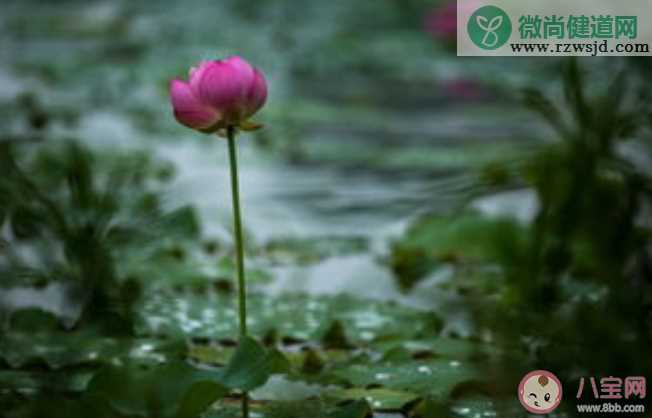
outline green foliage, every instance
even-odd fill
[[[189,365],[183,360],[185,347],[159,340],[106,338],[87,332],[68,335],[62,333],[12,334],[0,354],[1,358],[16,371],[0,371],[0,379],[6,392],[18,396],[23,393],[32,395],[24,410],[35,412],[53,398],[64,396],[75,398],[78,406],[69,405],[74,409],[92,405],[111,416],[173,417],[186,418],[196,417],[215,401],[222,398],[234,390],[248,391],[263,385],[272,374],[289,372],[289,362],[278,350],[264,348],[252,339],[246,338],[232,354],[226,366],[219,369],[200,369]],[[50,372],[30,372],[25,370],[43,367]],[[52,341],[60,336],[58,345]]]
[[[248,337],[244,337],[241,341],[231,359],[219,376],[219,381],[229,388],[238,389],[245,391],[249,391],[254,389],[263,385],[272,374],[280,374],[289,371],[290,364],[286,358],[278,351],[273,349],[267,350],[254,340]]]
[[[365,238],[361,237],[334,237],[312,237],[308,239],[292,238],[275,239],[268,242],[262,249],[264,255],[276,263],[289,263],[302,265],[315,263],[329,257],[354,254],[368,250],[368,244]]]
[[[327,348],[332,349],[348,349],[352,347],[350,342],[348,340],[344,326],[340,320],[334,320],[324,334],[321,339],[321,343]]]
[[[151,258],[166,240],[196,237],[198,233],[197,221],[191,208],[183,208],[171,213],[163,213],[156,190],[151,187],[165,168],[143,154],[106,154],[101,157],[79,144],[71,142],[50,147],[44,145],[37,150],[5,142],[0,147],[0,162],[5,171],[0,183],[1,216],[10,226],[11,236],[5,245],[0,260],[0,274],[2,286],[41,285],[53,280],[67,283],[70,303],[83,305],[82,322],[103,322],[108,332],[130,332],[133,306],[139,297],[142,277],[137,270],[130,270],[132,259],[142,262]],[[23,256],[28,249],[34,257]]]
[[[461,295],[464,308],[473,314],[477,335],[496,341],[496,351],[486,357],[485,373],[497,373],[491,391],[481,390],[482,395],[492,394],[492,401],[475,395],[451,398],[431,396],[414,410],[417,417],[446,416],[447,411],[466,411],[465,416],[476,411],[494,410],[501,416],[518,416],[519,407],[502,401],[513,393],[513,382],[517,382],[525,371],[540,368],[555,371],[565,384],[575,385],[579,376],[650,374],[652,368],[645,350],[652,345],[652,296],[650,241],[652,236],[647,212],[652,204],[652,179],[648,170],[627,154],[628,149],[645,150],[650,141],[650,107],[647,83],[633,77],[618,76],[605,86],[594,85],[573,60],[564,65],[564,106],[535,89],[524,91],[525,102],[549,123],[556,138],[515,164],[493,164],[492,171],[504,170],[501,181],[491,185],[511,188],[524,185],[535,192],[539,205],[532,223],[522,224],[513,219],[490,217],[466,210],[453,215],[427,215],[416,221],[402,238],[393,243],[390,264],[401,286],[407,290],[443,264],[453,267],[452,278],[439,286]],[[406,352],[398,347],[387,352],[390,359],[405,359]]]
[[[419,395],[427,395],[446,400],[453,390],[460,383],[471,381],[479,376],[478,371],[466,362],[454,360],[431,360],[429,361],[408,361],[397,364],[391,362],[375,364],[353,364],[348,367],[334,371],[334,375],[357,387],[367,387],[371,385],[381,385],[389,389],[402,390],[408,390]]]
[[[317,341],[322,339],[333,326],[333,321],[340,321],[345,327],[347,341],[352,344],[365,344],[371,341],[385,339],[416,338],[435,335],[442,329],[442,320],[433,312],[420,312],[392,303],[375,302],[343,295],[318,297],[301,294],[288,294],[273,298],[259,294],[251,294],[250,298],[251,330],[252,335],[266,335],[274,331],[278,338],[285,341]],[[176,294],[158,294],[146,301],[139,311],[137,327],[137,334],[143,336],[161,336],[179,338],[195,337],[215,340],[232,339],[237,335],[237,323],[233,315],[236,307],[233,295],[213,294],[194,295],[191,300],[179,300]],[[326,344],[336,343],[327,338]]]
[[[644,208],[650,204],[652,181],[648,174],[621,153],[623,144],[650,140],[646,128],[650,106],[645,94],[647,86],[637,85],[633,91],[623,75],[618,76],[604,89],[589,96],[589,83],[575,61],[568,61],[564,71],[564,91],[566,106],[560,109],[538,92],[535,107],[554,127],[561,139],[525,163],[524,177],[538,194],[540,209],[533,223],[529,241],[521,256],[505,260],[506,286],[492,315],[485,315],[480,323],[494,328],[503,341],[511,343],[527,340],[535,344],[533,363],[559,371],[563,378],[571,378],[571,368],[587,374],[609,371],[613,374],[649,373],[652,368],[643,348],[652,344],[652,284],[649,273],[650,260],[650,225],[640,221]]]
[[[501,371],[500,383],[518,381],[524,370],[535,368],[554,370],[564,381],[575,382],[580,375],[599,375],[607,370],[613,375],[647,374],[652,368],[644,349],[652,344],[652,295],[650,243],[651,229],[644,216],[652,201],[652,177],[623,152],[626,147],[649,142],[649,104],[646,84],[637,84],[638,78],[619,76],[602,88],[591,84],[575,60],[564,65],[564,106],[559,105],[538,90],[525,90],[525,102],[551,125],[557,138],[520,163],[514,180],[534,189],[540,207],[531,225],[519,225],[515,221],[485,218],[475,214],[425,217],[413,225],[404,238],[394,244],[391,263],[403,286],[409,287],[443,262],[455,266],[453,278],[443,286],[459,292],[475,317],[479,334],[494,337],[501,349],[497,369]],[[508,394],[513,388],[508,383],[495,385]]]
[[[337,390],[327,393],[326,397],[334,401],[347,401],[353,399],[364,399],[370,402],[374,409],[380,411],[384,410],[395,411],[408,410],[413,403],[419,400],[419,395],[413,392],[395,390],[383,388],[372,388],[368,389],[356,387],[356,388]]]
[[[461,214],[446,216],[424,216],[411,225],[405,236],[393,243],[389,263],[402,288],[408,290],[436,268],[447,264],[468,267],[500,261],[508,254],[510,242],[518,246],[525,239],[526,228],[520,226],[510,219],[490,219],[473,212],[468,211]]]
[[[3,139],[15,136],[12,128],[25,126],[32,142],[83,121],[82,129],[97,129],[94,111],[142,131],[125,139],[133,143],[172,140],[185,147],[183,130],[169,116],[168,102],[151,98],[152,79],[164,96],[169,78],[205,50],[215,50],[216,32],[222,42],[217,54],[239,51],[270,70],[280,56],[288,73],[278,79],[276,99],[267,108],[270,129],[258,135],[259,142],[289,161],[352,169],[346,175],[390,173],[384,180],[399,189],[395,200],[373,195],[347,203],[338,198],[323,205],[310,190],[295,194],[312,213],[326,214],[345,226],[349,216],[401,216],[429,200],[429,193],[396,180],[429,174],[438,206],[443,199],[439,180],[454,171],[455,180],[445,185],[445,192],[517,185],[534,187],[550,201],[540,223],[525,226],[464,211],[461,216],[423,217],[394,248],[391,263],[406,290],[441,265],[453,266],[453,279],[444,286],[463,295],[465,308],[477,314],[480,338],[441,338],[443,307],[437,314],[353,297],[253,296],[251,329],[265,340],[265,348],[251,340],[237,347],[235,308],[231,295],[233,267],[231,250],[212,243],[202,251],[193,209],[162,213],[159,181],[172,172],[146,156],[113,152],[70,151],[63,143],[45,144],[39,152],[12,149],[21,177],[1,161],[4,179],[0,179],[0,224],[11,236],[0,239],[0,286],[42,285],[54,280],[64,282],[72,301],[85,305],[81,324],[66,332],[53,316],[29,309],[0,316],[8,331],[0,337],[0,415],[43,418],[195,416],[240,418],[239,391],[261,385],[273,371],[287,373],[288,384],[310,383],[320,395],[293,403],[260,398],[252,403],[252,415],[261,418],[368,418],[372,415],[424,418],[478,416],[521,417],[525,413],[514,397],[513,378],[486,373],[485,365],[501,371],[534,363],[578,374],[593,364],[599,373],[624,369],[614,359],[624,353],[644,365],[650,341],[636,338],[650,327],[642,318],[635,330],[622,319],[640,318],[649,302],[647,251],[649,232],[636,224],[629,233],[628,213],[642,212],[623,203],[622,188],[633,202],[640,188],[631,173],[641,174],[627,162],[613,162],[613,152],[597,153],[594,138],[634,135],[635,120],[650,113],[631,109],[623,115],[614,104],[627,90],[613,87],[599,112],[578,72],[567,70],[569,112],[534,90],[528,99],[552,124],[561,138],[581,138],[588,145],[551,144],[541,155],[509,165],[492,162],[509,154],[519,160],[536,130],[512,103],[505,103],[501,80],[547,77],[544,61],[450,60],[438,54],[442,46],[422,31],[423,19],[434,4],[426,0],[309,1],[299,9],[291,2],[200,2],[188,8],[166,0],[156,7],[131,1],[109,6],[59,0],[52,6],[26,0],[7,8],[3,28],[8,48],[21,47],[21,54],[8,54],[1,75],[22,90],[22,78],[44,90],[45,105],[28,95],[15,102],[0,103]],[[329,257],[368,252],[366,239],[322,236],[307,239],[275,238],[253,253],[280,269],[299,264],[302,270]],[[474,78],[492,101],[467,103],[447,91],[447,82]],[[252,262],[246,275],[252,286],[274,279]],[[488,385],[497,386],[509,385],[506,406],[487,396]],[[111,335],[115,329],[128,330],[135,311],[137,337]],[[478,186],[459,172],[484,167]],[[584,156],[599,161],[594,170],[573,167]],[[261,22],[269,35],[243,42]],[[39,167],[37,154],[52,154],[53,165]],[[24,248],[37,254],[38,262],[20,257]],[[506,361],[495,368],[493,361],[502,355]],[[618,290],[618,280],[632,284]],[[623,332],[609,336],[602,328]],[[391,385],[386,375],[398,376]]]
[[[237,346],[229,338],[196,339],[186,354],[186,345],[172,334],[167,338],[121,338],[103,336],[89,327],[67,332],[54,323],[47,324],[36,312],[21,312],[0,351],[0,360],[11,369],[0,371],[0,381],[6,390],[0,401],[12,406],[12,417],[46,416],[48,405],[60,404],[68,418],[83,417],[91,410],[100,417],[194,417],[198,411],[206,411],[206,416],[239,416],[229,405],[242,390],[253,390],[266,383],[272,374],[285,374],[290,381],[324,384],[318,401],[292,402],[276,402],[272,398],[253,404],[253,410],[264,416],[293,416],[315,409],[315,416],[365,417],[371,411],[411,411],[422,397],[429,396],[442,401],[482,378],[477,369],[478,343],[472,340],[434,339],[420,338],[432,334],[430,313],[418,313],[405,308],[380,309],[383,305],[350,298],[327,298],[323,300],[302,296],[313,307],[305,313],[313,316],[315,311],[334,311],[328,314],[350,320],[321,329],[297,322],[295,327],[279,327],[276,344],[268,349],[249,337]],[[184,297],[201,312],[209,306],[223,306],[224,313],[233,310],[219,294],[209,296],[191,294]],[[254,319],[267,322],[259,329],[272,329],[279,324],[279,317],[260,315]],[[176,318],[180,316],[178,311],[165,311],[154,316]],[[272,312],[281,312],[296,302],[291,298]],[[305,366],[314,357],[319,357],[319,366],[310,368]],[[221,320],[231,322],[235,330],[237,319],[226,314]],[[346,344],[337,343],[341,331],[347,331]],[[365,303],[373,315],[365,315]],[[301,334],[309,336],[304,340],[296,339]],[[208,406],[222,399],[213,409]],[[256,296],[253,305],[262,303]],[[343,348],[327,348],[334,344]]]
[[[270,402],[259,405],[255,404],[252,407],[252,411],[257,416],[263,418],[302,418],[306,417],[323,418],[367,418],[371,416],[371,409],[365,400],[345,403],[337,406],[330,405],[318,400],[306,400],[304,401],[282,401]],[[241,413],[238,408],[225,405],[218,407],[204,415],[205,418],[241,418]]]
[[[210,405],[227,394],[228,390],[216,381],[214,372],[194,368],[181,362],[172,362],[161,366],[152,367],[135,364],[120,366],[108,366],[93,376],[88,383],[80,398],[73,400],[61,397],[41,395],[31,402],[19,406],[8,416],[15,417],[33,417],[58,416],[72,418],[81,418],[90,415],[104,417],[130,417],[161,418],[165,417],[184,418],[196,418]]]
[[[325,385],[320,398],[327,404],[366,399],[375,411],[411,411],[421,398],[428,397],[444,403],[454,394],[466,394],[469,387],[485,387],[486,382],[481,373],[480,365],[495,353],[482,353],[484,347],[478,341],[446,338],[428,338],[434,331],[422,331],[419,321],[429,322],[429,313],[411,314],[409,322],[413,325],[397,333],[393,326],[393,320],[404,308],[379,312],[372,316],[365,316],[359,305],[365,303],[369,312],[379,308],[366,301],[336,298],[320,300],[305,296],[314,307],[303,311],[305,315],[310,316],[322,309],[319,305],[325,302],[329,303],[327,310],[338,309],[343,317],[355,317],[360,313],[368,325],[361,332],[374,335],[360,335],[350,331],[356,329],[355,322],[340,323],[336,321],[324,332],[320,331],[306,332],[305,327],[310,325],[297,322],[287,327],[280,327],[275,340],[290,366],[282,369],[291,381]],[[222,365],[237,358],[229,340],[220,339],[207,345],[203,342],[191,348],[189,356],[202,364]],[[348,331],[346,345],[335,347],[331,338],[326,336],[339,334],[345,326]],[[273,326],[281,317],[257,313],[256,321],[269,321],[268,326]],[[273,401],[270,407],[301,407],[296,403],[277,405]],[[259,351],[258,358],[264,358],[262,347],[246,351],[251,352]],[[277,312],[284,312],[284,302],[277,301]],[[254,296],[252,306],[260,304],[258,298]],[[200,307],[200,298],[194,297],[196,306]],[[308,339],[297,339],[296,335],[307,335]],[[320,344],[315,344],[319,335],[323,335]],[[264,406],[260,412],[266,414],[268,410]],[[377,332],[388,327],[388,332]],[[405,311],[401,317],[407,318]],[[351,310],[348,314],[343,308]],[[167,313],[174,316],[179,314]]]
[[[215,401],[228,393],[227,389],[219,383],[214,372],[197,369],[182,363],[168,363],[168,364],[145,370],[141,366],[111,367],[101,371],[93,377],[84,396],[100,405],[105,401],[115,413],[125,416],[160,417],[191,418],[196,417]]]
[[[69,331],[55,330],[36,332],[31,331],[13,332],[5,336],[0,351],[0,358],[2,362],[12,369],[28,370],[33,369],[57,371],[72,368],[90,368],[99,367],[116,362],[135,360],[157,364],[163,361],[179,358],[183,356],[185,351],[185,346],[182,342],[139,338],[113,338],[104,336],[96,331],[88,328],[76,331]]]

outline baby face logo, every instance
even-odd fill
[[[521,403],[528,412],[535,414],[548,414],[557,408],[561,401],[562,397],[562,386],[559,380],[555,375],[548,371],[542,370],[537,370],[531,372],[524,376],[519,385],[518,390],[518,396]]]
[[[512,24],[507,14],[501,9],[495,6],[484,6],[475,11],[468,21],[467,30],[470,38],[475,45],[483,49],[490,50],[496,49],[503,45],[510,38],[512,30]]]

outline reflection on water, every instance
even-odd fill
[[[544,71],[528,72],[529,60],[506,63],[493,59],[461,60],[434,43],[421,27],[423,12],[396,1],[324,2],[258,2],[195,0],[182,3],[165,0],[155,2],[104,1],[81,4],[66,1],[35,7],[27,2],[10,2],[0,19],[0,98],[0,122],[6,122],[7,134],[27,136],[31,129],[15,109],[15,98],[23,94],[51,119],[39,133],[50,142],[73,138],[101,153],[108,148],[144,151],[172,163],[175,175],[162,204],[168,210],[190,203],[201,217],[202,239],[221,249],[200,256],[212,281],[191,297],[182,285],[157,288],[142,300],[142,320],[155,335],[170,333],[181,338],[235,336],[236,313],[230,295],[203,291],[223,279],[216,254],[229,255],[232,240],[229,168],[225,140],[182,129],[171,117],[166,84],[196,61],[240,54],[264,71],[270,83],[269,103],[258,116],[266,126],[262,132],[239,136],[241,193],[250,265],[270,273],[272,280],[250,280],[252,314],[247,322],[258,337],[273,322],[281,334],[312,341],[335,316],[366,345],[386,331],[415,326],[410,316],[431,317],[409,309],[409,316],[397,316],[395,303],[419,310],[437,310],[445,320],[444,334],[469,335],[472,331],[468,310],[461,309],[461,296],[439,286],[454,276],[454,266],[443,264],[408,291],[400,289],[387,264],[391,244],[417,216],[427,212],[449,212],[462,207],[477,186],[477,172],[496,157],[509,157],[538,140],[538,126],[507,94],[504,87],[534,76],[545,81]],[[81,310],[67,299],[65,285],[53,284],[37,289],[0,290],[0,304],[13,309],[36,305],[75,321]],[[279,250],[282,259],[302,245],[345,237],[364,243],[354,251],[336,251],[299,263],[300,254],[277,263],[260,255],[272,243],[293,238],[298,243]],[[490,216],[512,215],[523,221],[530,219],[538,204],[530,192],[514,192],[477,199],[470,206]],[[252,393],[253,399],[299,400],[319,396],[328,387],[275,377]],[[346,303],[357,308],[348,311],[324,298],[286,295],[297,292],[317,296],[351,295],[369,300]],[[133,348],[131,356],[140,358],[159,356],[151,343]],[[414,370],[419,376],[440,376],[438,369],[423,365]],[[396,378],[392,370],[375,373],[376,380],[384,382]],[[467,366],[455,360],[445,363],[450,370]],[[374,418],[398,418],[399,414],[377,413]],[[468,408],[458,415],[473,416]],[[378,409],[380,402],[368,399]]]
[[[76,7],[47,5],[27,11],[24,4],[16,2],[7,7],[1,30],[8,35],[0,52],[0,99],[6,101],[10,116],[11,101],[19,93],[33,92],[46,109],[78,115],[77,125],[53,119],[46,133],[55,140],[72,136],[98,148],[144,149],[174,163],[177,175],[165,202],[169,208],[192,203],[201,215],[204,237],[230,241],[231,214],[226,146],[222,140],[193,133],[174,124],[165,95],[167,81],[195,61],[238,52],[265,70],[271,85],[269,103],[260,116],[268,127],[256,140],[266,137],[271,146],[255,147],[253,135],[243,135],[239,141],[243,211],[250,248],[277,238],[363,237],[369,241],[369,251],[352,255],[339,255],[311,265],[271,266],[275,280],[257,289],[276,295],[291,291],[324,294],[346,293],[379,300],[393,300],[422,309],[443,308],[450,300],[433,285],[450,275],[445,267],[408,294],[401,293],[383,261],[391,238],[399,235],[414,217],[429,210],[446,211],[456,207],[473,182],[469,171],[515,147],[513,143],[532,135],[531,121],[494,88],[502,82],[523,80],[528,61],[506,64],[496,60],[458,60],[433,45],[417,17],[414,28],[405,28],[389,4],[383,28],[367,24],[364,12],[380,7],[374,2],[361,6],[360,22],[345,2],[306,2],[299,12],[287,2],[264,2],[251,8],[241,3],[197,0],[183,7],[168,1],[145,5],[129,2],[100,2]],[[2,295],[16,307],[35,302],[53,311],[74,315],[75,309],[67,306],[56,286],[37,290],[19,289]],[[534,206],[530,195],[507,195],[479,201],[474,207],[489,214],[508,212],[527,217]],[[18,134],[25,131],[8,115],[2,116]]]
[[[427,184],[423,177],[392,179],[386,176],[363,172],[351,173],[333,168],[290,165],[284,162],[267,158],[254,148],[249,139],[243,136],[240,141],[241,173],[241,189],[246,230],[258,241],[263,242],[277,236],[305,237],[331,235],[360,235],[374,238],[385,235],[387,230],[395,229],[394,223],[418,210],[430,198],[423,191]],[[223,233],[231,209],[228,197],[230,186],[225,143],[218,139],[198,137],[196,141],[159,147],[162,156],[175,162],[178,170],[171,198],[175,203],[191,201],[199,207],[207,235]],[[202,141],[212,141],[208,145]]]
[[[80,313],[80,307],[71,305],[67,299],[65,292],[65,287],[59,283],[52,283],[41,289],[25,288],[19,288],[3,289],[0,293],[0,306],[6,307],[12,310],[35,306],[37,306],[47,311],[58,314],[67,319],[74,320]]]

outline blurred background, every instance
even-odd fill
[[[253,336],[288,360],[289,368],[252,392],[257,413],[265,417],[361,417],[368,413],[345,410],[362,398],[376,417],[525,416],[514,394],[521,376],[540,367],[558,375],[571,401],[562,404],[557,416],[573,416],[573,399],[581,377],[651,375],[652,281],[650,198],[652,194],[648,59],[463,58],[455,55],[456,3],[431,0],[290,1],[48,1],[4,1],[0,18],[0,232],[0,411],[7,416],[124,417],[237,417],[237,390],[186,409],[175,409],[195,386],[177,376],[222,368],[233,353],[237,334],[228,160],[225,141],[181,127],[173,118],[167,91],[169,81],[200,61],[239,54],[265,73],[270,91],[267,106],[254,117],[265,129],[238,137]],[[174,363],[193,366],[169,372]]]

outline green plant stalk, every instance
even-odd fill
[[[239,322],[241,340],[248,335],[247,324],[247,312],[246,289],[244,262],[244,251],[240,203],[239,190],[239,183],[235,135],[235,129],[232,125],[227,128],[227,136],[229,153],[233,210],[234,226],[234,234],[236,254],[236,259],[238,290]],[[244,392],[242,400],[242,410],[243,418],[249,418],[249,400],[248,393]]]

